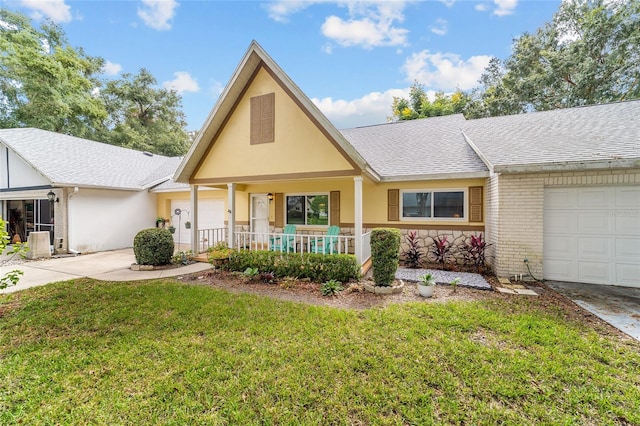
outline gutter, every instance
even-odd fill
[[[564,162],[537,163],[531,164],[496,165],[494,168],[495,173],[514,174],[546,172],[559,172],[578,171],[601,170],[640,168],[640,158],[634,159],[619,159]]]
[[[475,172],[451,173],[426,174],[394,176],[382,177],[380,181],[383,182],[400,182],[424,180],[428,181],[431,180],[448,180],[471,179],[489,178],[491,174],[489,171],[479,171]]]

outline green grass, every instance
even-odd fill
[[[561,312],[540,309],[524,297],[500,301],[448,304],[414,303],[364,311],[351,311],[302,305],[164,280],[135,283],[108,283],[83,279],[46,286],[0,298],[4,313],[0,321],[0,424],[319,424],[640,424],[640,345],[597,334],[584,325],[563,319]]]

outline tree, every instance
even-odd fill
[[[435,93],[435,98],[432,103],[425,91],[424,86],[416,81],[413,84],[410,89],[409,99],[404,98],[394,97],[392,108],[393,115],[390,119],[403,120],[411,120],[413,119],[462,113],[470,99],[468,95],[458,89],[454,93],[447,95],[440,91]]]
[[[185,154],[190,144],[190,138],[185,129],[186,122],[184,114],[181,110],[181,97],[174,91],[156,88],[157,82],[150,72],[142,68],[137,75],[123,74],[121,79],[107,82],[105,89],[100,92],[106,106],[108,113],[102,140],[115,145],[170,156],[176,156]]]
[[[0,256],[6,255],[5,259],[0,261],[0,265],[1,267],[16,256],[20,256],[24,257],[27,248],[25,244],[21,243],[13,244],[11,248],[7,249],[9,238],[6,228],[6,223],[0,216]],[[19,270],[13,270],[0,276],[0,290],[12,285],[16,285],[19,280],[19,276],[23,274],[23,272]]]
[[[91,137],[96,127],[106,116],[106,111],[102,102],[94,93],[101,86],[96,76],[104,63],[103,59],[86,55],[82,49],[75,49],[68,45],[64,34],[58,25],[46,20],[38,29],[33,28],[28,18],[23,15],[0,9],[0,127],[34,127],[82,137]]]
[[[514,41],[511,55],[505,60],[503,69],[497,69],[499,61],[494,59],[485,71],[481,80],[483,88],[475,91],[469,110],[471,116],[487,116],[509,114],[517,112],[545,110],[640,98],[640,1],[574,0],[563,2],[551,21],[544,25],[533,34],[525,34]]]

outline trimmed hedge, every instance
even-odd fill
[[[244,271],[248,268],[257,268],[260,273],[273,273],[276,278],[293,277],[302,279],[307,278],[315,282],[325,282],[333,279],[342,282],[346,282],[352,279],[360,279],[360,269],[355,256],[342,254],[330,254],[326,255],[311,253],[283,253],[276,251],[241,251],[231,253],[227,269],[240,272]]]
[[[399,253],[401,238],[401,234],[399,230],[394,228],[374,228],[371,232],[371,255],[374,281],[377,286],[390,286],[393,282],[395,278],[395,273],[398,267],[399,261]]]
[[[140,265],[165,265],[170,263],[174,252],[174,244],[172,235],[168,229],[160,228],[149,228],[138,232],[134,239],[134,254],[136,259],[136,263]]]

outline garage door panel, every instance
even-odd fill
[[[577,208],[577,193],[570,188],[553,188],[545,191],[544,195],[544,199],[545,205],[553,206],[554,209],[573,208]]]
[[[640,188],[632,186],[622,187],[616,188],[615,193],[615,208],[631,208],[637,211],[640,207]]]
[[[544,243],[545,251],[550,255],[556,258],[571,259],[576,257],[578,243],[577,238],[569,236],[556,236],[544,239]]]
[[[617,263],[616,266],[616,280],[618,285],[636,287],[640,286],[639,279],[640,281],[640,265],[636,263]]]
[[[615,233],[619,235],[621,234],[623,235],[636,234],[640,235],[640,214],[636,213],[635,215],[631,210],[625,211],[624,209],[623,211],[617,210],[615,213],[614,224]]]
[[[600,209],[610,204],[610,198],[612,195],[612,193],[603,188],[582,188],[578,190],[578,198],[577,205],[579,208],[596,209]]]
[[[578,240],[578,249],[577,253],[579,259],[603,260],[604,259],[608,260],[613,257],[614,251],[612,247],[611,239],[606,237],[580,237]]]
[[[545,277],[548,279],[563,281],[575,281],[577,278],[577,262],[568,260],[550,259],[544,261],[544,265]]]
[[[609,233],[612,227],[611,222],[611,215],[606,211],[579,211],[577,215],[578,221],[577,232],[583,234],[598,234]]]
[[[586,262],[578,262],[578,280],[581,282],[591,283],[610,284],[612,283],[611,263],[607,262],[596,262],[594,261]]]
[[[640,259],[640,238],[617,238],[615,244],[615,257],[619,259],[623,259],[627,258],[631,261],[635,260]]]
[[[577,223],[575,215],[572,211],[559,210],[555,211],[549,211],[545,212],[544,217],[545,226],[547,226],[546,231],[550,234],[557,234],[574,233],[577,229]]]

